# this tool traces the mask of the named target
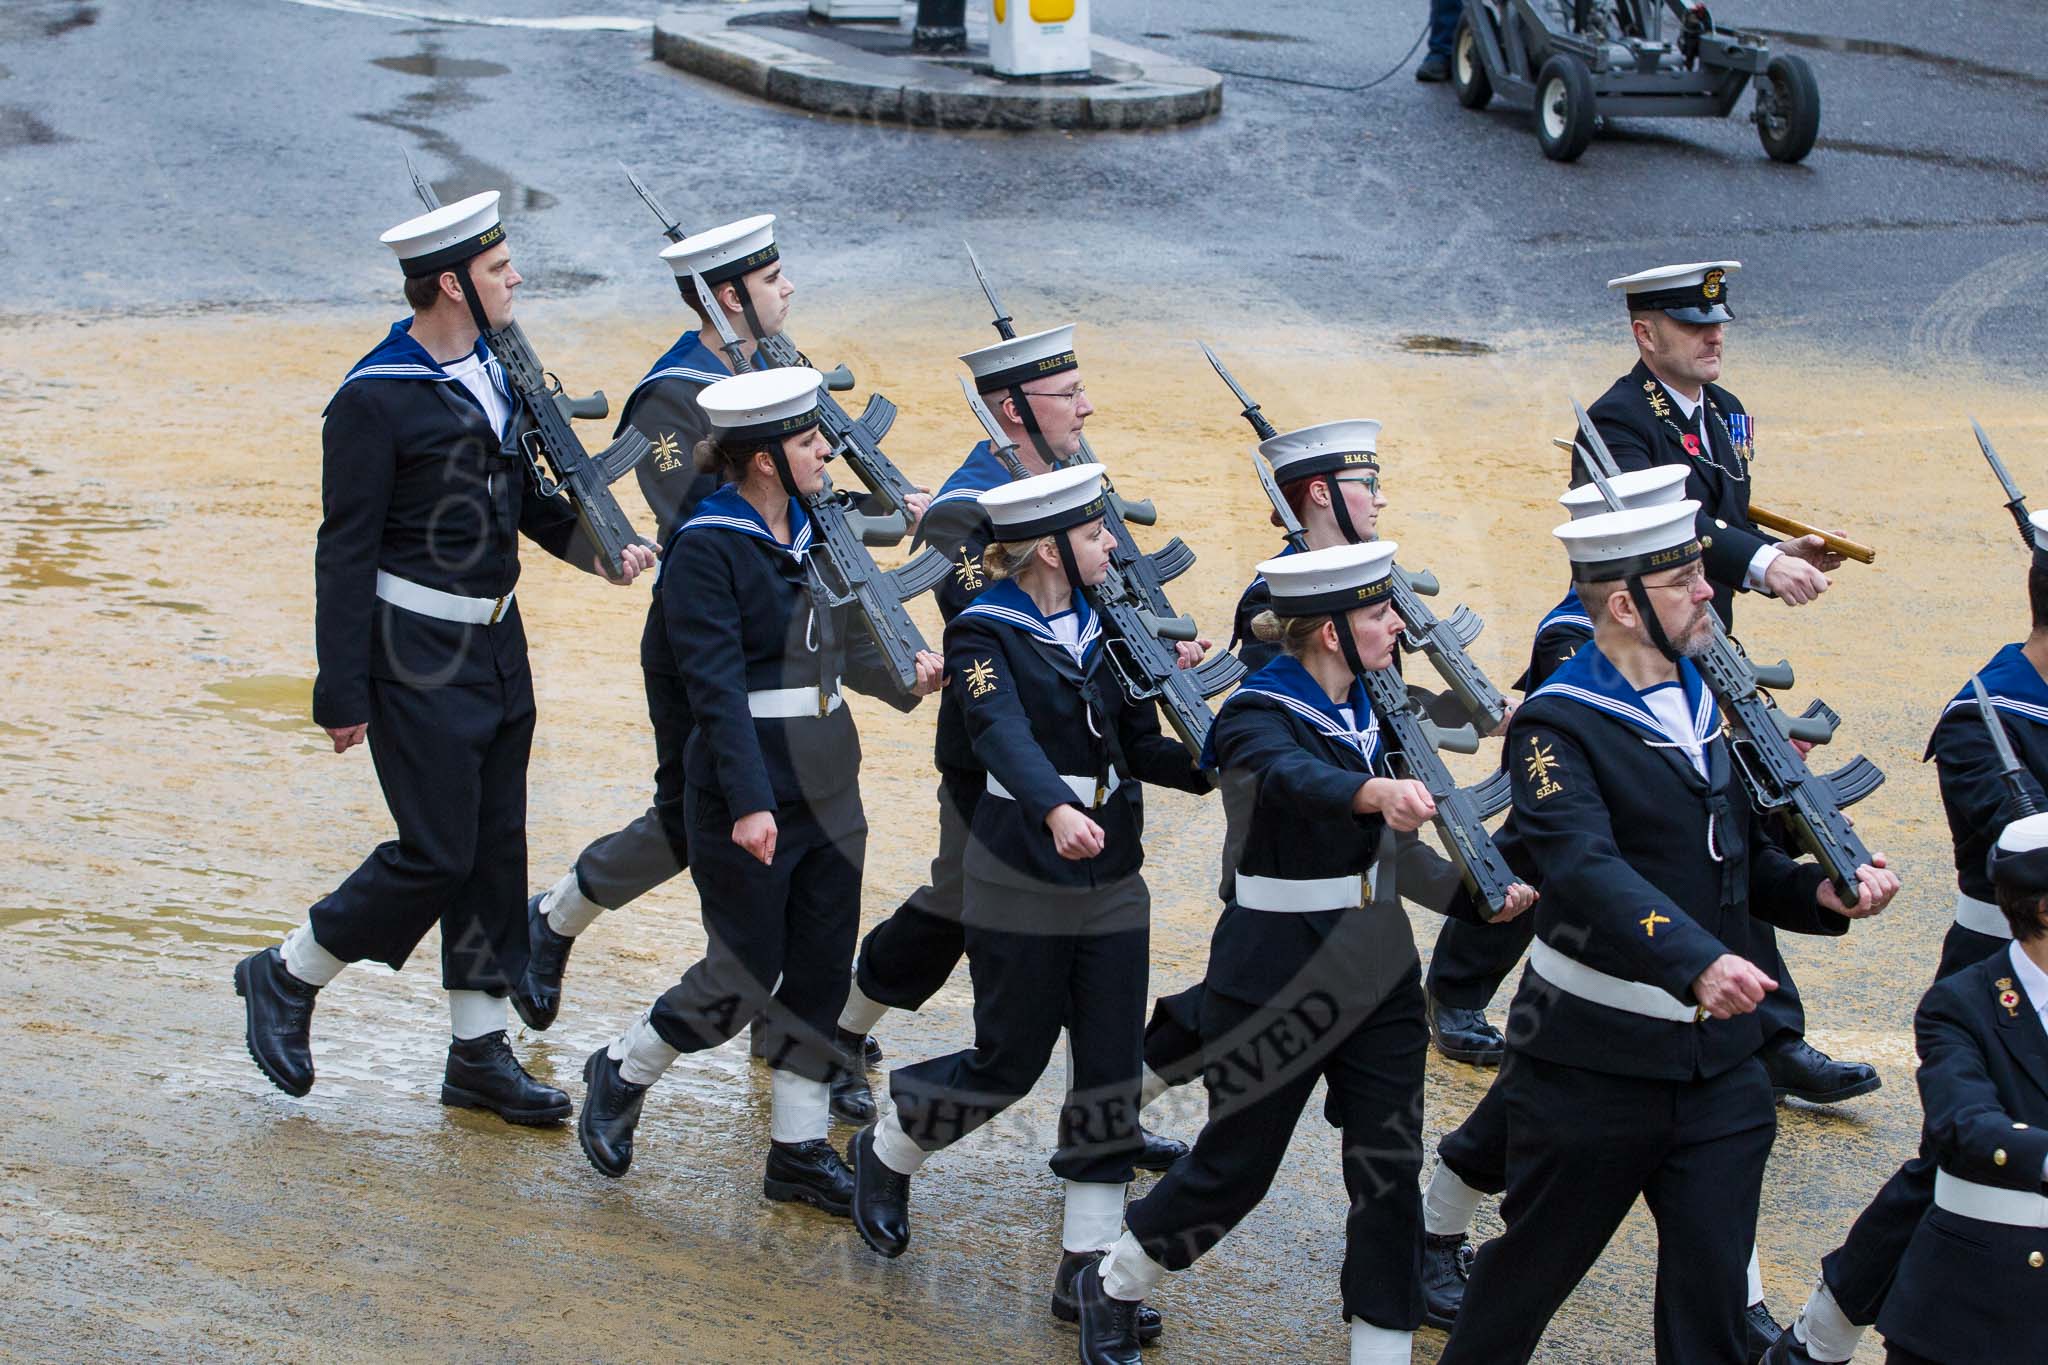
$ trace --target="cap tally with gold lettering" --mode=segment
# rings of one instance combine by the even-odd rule
[[[1738,261],[1713,261],[1659,267],[1608,281],[1607,287],[1624,289],[1630,313],[1660,311],[1679,321],[1696,324],[1726,323],[1734,318],[1728,306],[1728,279],[1742,267]]]
[[[1699,559],[1704,551],[1695,529],[1700,503],[1685,499],[1664,504],[1601,513],[1572,520],[1554,529],[1553,534],[1565,545],[1575,582],[1604,583],[1681,566]]]
[[[1259,443],[1258,450],[1272,467],[1276,481],[1283,484],[1347,468],[1378,469],[1376,442],[1382,423],[1369,419],[1350,419],[1327,422],[1277,435]]]
[[[789,367],[748,373],[719,380],[700,390],[697,400],[719,442],[730,444],[751,440],[774,440],[807,431],[818,424],[819,393],[824,379],[818,371],[805,367]]]
[[[779,260],[779,249],[774,236],[775,214],[753,216],[694,234],[661,250],[660,255],[679,279],[687,279],[692,268],[708,283],[714,285],[765,267]]]
[[[1607,480],[1625,509],[1661,506],[1682,500],[1690,472],[1685,465],[1661,465],[1643,469],[1622,472]],[[1599,486],[1590,481],[1569,490],[1557,499],[1574,520],[1611,511]]]
[[[1271,593],[1271,610],[1281,618],[1321,616],[1375,603],[1391,596],[1393,564],[1399,545],[1388,540],[1349,544],[1281,556],[1258,564],[1255,572],[1263,577]]]
[[[483,252],[506,238],[499,214],[500,192],[488,190],[404,221],[380,235],[380,241],[392,249],[408,279],[431,277]]]
[[[1078,369],[1073,340],[1075,325],[1069,324],[1042,331],[1012,338],[963,354],[959,358],[971,369],[978,393],[985,394],[1021,385],[1035,378]]]
[[[1994,843],[1987,860],[1987,870],[1995,886],[2008,891],[2029,895],[2048,894],[2048,814],[2034,814],[2007,823]]]
[[[1106,509],[1101,465],[1084,464],[1064,467],[999,486],[978,494],[978,501],[992,525],[995,541],[1018,544],[1102,518]]]

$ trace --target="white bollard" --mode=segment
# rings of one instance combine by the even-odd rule
[[[809,0],[810,14],[828,21],[871,21],[875,20],[898,21],[902,8],[900,0]]]
[[[995,74],[1006,77],[1086,74],[1091,68],[1089,0],[990,0],[992,11],[989,40],[990,59]]]

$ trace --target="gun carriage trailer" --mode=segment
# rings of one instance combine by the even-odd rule
[[[1452,82],[1460,103],[1476,111],[1497,95],[1511,105],[1531,108],[1536,136],[1546,157],[1572,162],[1586,149],[1602,117],[1726,117],[1754,80],[1757,97],[1751,117],[1767,155],[1780,162],[1797,163],[1812,149],[1819,129],[1819,93],[1809,65],[1795,54],[1773,54],[1763,36],[1717,27],[1704,4],[1685,5],[1679,0],[1467,0],[1453,41]]]

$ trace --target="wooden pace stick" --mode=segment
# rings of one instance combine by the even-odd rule
[[[1865,564],[1873,564],[1876,553],[1874,548],[1827,532],[1795,518],[1752,504],[1748,509],[1748,516],[1757,526],[1789,536],[1819,535],[1828,550],[1846,559]],[[1562,438],[1553,438],[1553,445],[1570,454],[1575,448],[1572,441]]]

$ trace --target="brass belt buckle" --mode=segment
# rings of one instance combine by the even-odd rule
[[[502,619],[506,605],[511,600],[512,594],[508,593],[496,599],[492,613],[487,624],[496,624]]]
[[[1106,778],[1098,777],[1096,784],[1093,809],[1101,809],[1108,793]]]
[[[1696,1025],[1704,1022],[1710,1017],[1707,1008],[1703,1006],[1696,1006],[1694,1017],[1692,1021]]]

